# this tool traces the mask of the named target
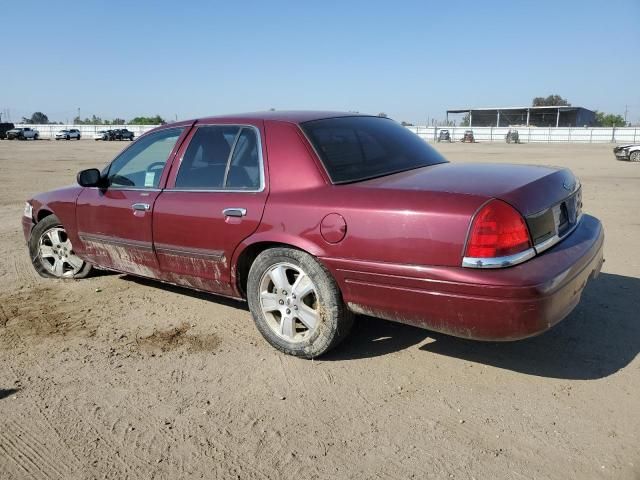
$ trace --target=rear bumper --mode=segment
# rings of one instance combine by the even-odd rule
[[[514,267],[492,270],[480,270],[451,267],[426,267],[323,258],[324,262],[334,275],[341,287],[345,301],[354,312],[380,317],[462,337],[480,340],[516,340],[544,332],[567,316],[578,303],[588,280],[598,274],[603,262],[604,233],[601,223],[594,217],[585,214],[574,232],[556,246],[528,261]]]

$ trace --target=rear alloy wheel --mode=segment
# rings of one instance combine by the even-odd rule
[[[85,278],[91,270],[91,265],[85,262],[74,253],[73,248],[66,232],[56,215],[50,215],[39,222],[33,229],[29,242],[29,248],[33,266],[42,277],[65,278]]]
[[[640,151],[634,151],[633,153],[632,151],[629,157],[629,158],[631,162],[640,162]]]
[[[328,271],[310,255],[298,250],[287,248],[275,248],[264,251],[256,259],[250,269],[247,288],[248,303],[258,330],[271,345],[287,354],[307,358],[313,358],[325,353],[342,341],[350,331],[354,317],[344,304],[339,289]]]

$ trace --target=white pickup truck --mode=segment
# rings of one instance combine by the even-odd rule
[[[19,127],[7,131],[6,134],[7,139],[10,140],[16,139],[23,140],[31,139],[38,140],[39,136],[39,132],[37,130],[27,127]]]

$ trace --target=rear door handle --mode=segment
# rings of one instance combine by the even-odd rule
[[[228,217],[242,217],[246,215],[247,211],[245,208],[233,207],[231,208],[226,208],[223,210],[223,214]]]
[[[150,209],[150,205],[146,203],[135,203],[131,206],[133,210],[142,211],[149,211]]]

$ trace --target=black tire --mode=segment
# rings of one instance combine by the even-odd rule
[[[635,152],[631,152],[629,156],[629,160],[632,162],[640,162],[640,151],[633,151]]]
[[[349,333],[353,324],[353,315],[343,302],[341,293],[335,281],[327,269],[308,253],[290,248],[274,248],[263,251],[254,261],[250,269],[247,286],[247,300],[257,328],[266,340],[275,348],[287,354],[308,359],[317,357],[327,352],[339,344]],[[307,337],[300,341],[291,342],[280,336],[273,330],[263,312],[260,299],[260,285],[263,277],[270,268],[278,263],[286,263],[298,267],[307,274],[313,284],[317,298],[317,309],[319,321],[314,330]]]
[[[70,137],[68,134],[66,137],[67,142],[69,139],[70,141]]]
[[[39,135],[37,134],[34,135],[34,140],[38,140],[39,139]]]
[[[28,244],[30,257],[33,265],[37,273],[41,276],[47,278],[65,278],[78,279],[85,278],[92,271],[92,265],[85,261],[78,272],[70,276],[59,276],[54,274],[45,265],[46,260],[41,257],[39,249],[40,238],[49,230],[57,227],[64,228],[57,216],[53,215],[49,215],[35,225],[31,233]]]

